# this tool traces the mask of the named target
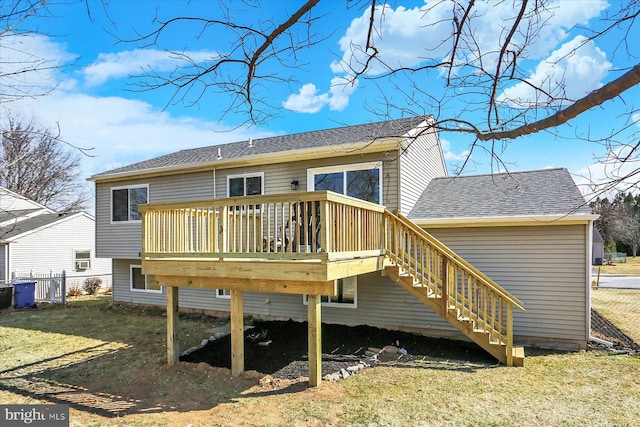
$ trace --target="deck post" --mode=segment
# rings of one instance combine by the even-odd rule
[[[171,366],[175,365],[179,360],[179,348],[177,336],[179,328],[178,299],[178,295],[179,287],[168,286],[167,289],[167,350],[168,364]]]
[[[326,253],[330,252],[329,244],[331,240],[330,235],[331,226],[329,223],[329,202],[325,200],[325,201],[320,202],[319,210],[320,224],[320,239],[319,244],[322,252]]]
[[[309,365],[309,386],[314,387],[319,386],[322,376],[322,361],[321,330],[321,297],[318,295],[308,295],[308,343]]]
[[[506,366],[513,366],[513,306],[511,303],[507,303],[507,328],[506,332],[507,336],[506,351],[507,352],[506,357]]]
[[[447,318],[449,302],[448,301],[449,297],[448,268],[448,260],[443,254],[442,263],[442,312],[441,314],[443,318]]]
[[[243,292],[239,290],[235,290],[231,289],[231,309],[230,316],[231,326],[230,330],[231,334],[231,366],[232,376],[235,377],[239,376],[244,370],[244,335],[243,312]]]

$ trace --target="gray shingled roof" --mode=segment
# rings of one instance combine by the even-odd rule
[[[152,169],[184,165],[189,166],[215,161],[218,154],[219,148],[223,159],[239,158],[256,155],[327,146],[343,146],[360,142],[392,137],[401,137],[425,120],[425,116],[409,118],[322,130],[252,140],[253,147],[249,147],[248,141],[244,141],[183,150],[97,174],[90,178],[97,179],[113,174],[142,171]]]
[[[0,240],[6,240],[32,230],[54,223],[64,217],[68,217],[74,213],[64,214],[52,213],[50,214],[42,214],[17,222],[17,223],[0,228]]]
[[[586,203],[568,171],[563,168],[501,174],[436,178],[431,181],[408,216],[412,219],[468,218],[553,215],[582,214],[591,214],[591,210]]]
[[[20,217],[25,216],[34,212],[42,210],[42,208],[37,208],[39,209],[26,209],[11,211],[1,211],[0,214],[0,222],[4,222],[8,220],[14,219]]]

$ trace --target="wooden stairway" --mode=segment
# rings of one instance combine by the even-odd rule
[[[490,279],[461,258],[431,235],[399,213],[386,211],[385,220],[387,224],[385,240],[386,254],[391,264],[384,267],[385,274],[392,279],[497,359],[508,366],[524,366],[524,348],[513,346],[513,307],[525,311],[522,303]]]

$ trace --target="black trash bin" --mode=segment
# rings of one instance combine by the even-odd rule
[[[28,280],[20,280],[12,282],[14,290],[14,298],[15,308],[35,307],[35,289],[36,281]]]
[[[0,310],[6,309],[10,307],[11,307],[13,294],[13,287],[10,285],[0,285]]]

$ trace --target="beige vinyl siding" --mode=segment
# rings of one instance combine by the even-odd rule
[[[68,287],[80,286],[86,277],[99,277],[103,279],[103,286],[111,286],[111,260],[107,258],[96,258],[94,235],[95,221],[88,216],[83,214],[76,214],[23,236],[11,243],[11,258],[10,263],[11,273],[22,275],[31,273],[38,274],[43,274],[51,272],[57,273],[66,270]],[[91,268],[86,270],[75,270],[75,250],[87,250],[91,250]]]
[[[216,170],[216,197],[227,197],[227,176],[241,174],[264,173],[264,194],[278,194],[291,192],[290,185],[291,181],[295,179],[300,183],[296,192],[307,192],[307,170],[313,168],[373,162],[382,162],[383,174],[382,182],[383,188],[383,199],[385,206],[391,209],[396,209],[398,205],[397,181],[398,177],[396,155],[395,151],[393,154],[377,153],[330,158],[324,158],[312,160],[238,168]]]
[[[98,256],[114,258],[138,258],[141,251],[141,223],[111,223],[111,188],[125,186],[148,185],[149,190],[148,197],[150,203],[159,202],[208,199],[213,197],[213,175],[211,171],[168,176],[146,179],[140,179],[121,181],[114,183],[96,183],[96,218],[97,224],[96,231]]]
[[[398,178],[397,163],[395,159],[397,154],[375,153],[342,157],[238,168],[224,169],[201,172],[122,181],[115,183],[96,183],[97,255],[103,257],[130,259],[138,258],[141,251],[141,223],[111,223],[111,187],[149,185],[149,203],[206,199],[227,197],[227,176],[241,174],[264,173],[264,194],[278,194],[291,192],[290,184],[293,179],[299,180],[298,192],[306,192],[307,169],[325,166],[383,161],[383,197],[385,205],[390,209],[397,209],[398,203],[397,183]]]
[[[140,265],[140,259],[113,259],[113,297],[114,301],[123,302],[129,302],[153,305],[166,305],[166,289],[162,288],[162,293],[157,292],[131,291],[130,284],[130,265]]]
[[[515,336],[538,338],[546,340],[573,340],[584,345],[589,335],[587,316],[588,310],[588,281],[586,264],[588,240],[587,227],[583,225],[551,226],[461,228],[449,229],[434,229],[429,231],[469,262],[523,302],[527,311],[523,313],[516,310],[514,314],[514,332]]]
[[[411,210],[420,196],[424,191],[431,180],[436,177],[442,177],[447,175],[446,167],[443,158],[438,136],[435,131],[432,130],[408,142],[410,144],[400,157],[400,186],[401,190],[400,201],[400,212],[407,215]]]
[[[450,325],[392,281],[384,277],[379,273],[372,273],[358,277],[357,308],[324,306],[322,310],[323,322],[353,325],[369,325],[393,329],[441,329],[453,331]],[[307,306],[303,303],[303,295],[244,292],[244,312],[248,315],[287,319],[307,320]],[[129,284],[130,265],[139,265],[139,260],[114,260],[114,282],[113,299],[117,301],[156,305],[166,305],[166,291],[163,287],[162,294],[150,292],[131,292]],[[214,290],[179,288],[179,307],[193,309],[228,312],[230,308],[230,299],[216,298]]]

